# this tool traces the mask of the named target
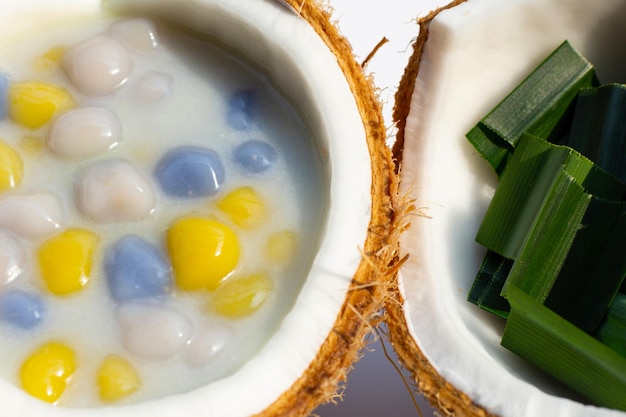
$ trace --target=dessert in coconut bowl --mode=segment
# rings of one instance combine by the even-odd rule
[[[333,396],[379,315],[396,249],[392,200],[396,195],[396,182],[378,100],[346,42],[329,21],[329,14],[317,5],[265,0],[235,1],[60,0],[54,2],[10,1],[3,4],[0,56],[2,191],[0,198],[2,277],[0,300],[2,374],[0,388],[4,416],[38,416],[305,415]]]
[[[400,193],[407,198],[397,211],[408,209],[407,228],[400,240],[400,256],[405,259],[399,271],[396,300],[387,304],[390,338],[402,362],[413,374],[417,387],[446,416],[624,416],[624,375],[623,327],[618,339],[611,341],[604,331],[619,321],[618,313],[623,285],[623,234],[606,244],[613,231],[623,230],[623,175],[585,149],[550,138],[550,141],[535,139],[543,135],[571,137],[583,131],[574,127],[596,122],[579,117],[589,99],[600,91],[622,94],[626,68],[618,50],[626,39],[623,22],[626,10],[619,0],[592,4],[578,1],[457,1],[420,20],[420,34],[396,97],[396,118],[400,132],[394,150],[400,173]],[[538,159],[522,158],[530,143],[544,147],[545,152],[563,152],[616,182],[617,193],[606,200],[594,197],[593,185],[567,186],[570,192],[588,196],[580,219],[560,229],[560,206],[568,217],[577,205],[570,204],[538,205],[537,201],[555,201],[542,194],[535,203],[535,214],[529,218],[533,228],[510,234],[525,244],[511,254],[497,245],[487,244],[502,228],[509,227],[512,212],[501,214],[499,227],[484,226],[483,219],[493,218],[494,204],[516,195],[528,196],[533,173],[513,183],[523,184],[505,194],[514,172],[521,172]],[[573,257],[566,254],[580,242],[579,238],[594,227],[586,204],[611,204],[617,215],[600,217],[612,225]],[[617,126],[623,116],[606,117],[614,107],[621,108],[620,100],[594,105],[605,126]],[[592,282],[577,288],[575,284],[564,286],[572,291],[556,294],[563,289],[559,270],[587,272],[575,282]],[[554,88],[576,61],[581,68],[565,90]],[[605,258],[596,262],[608,253],[618,266],[611,273],[593,274],[586,268],[593,263],[598,271],[613,263]],[[549,115],[551,126],[542,132],[538,124],[532,125],[546,113],[561,113],[558,119]],[[527,283],[555,269],[557,278],[537,284],[541,291]],[[526,125],[520,132],[520,143],[506,136],[510,125]],[[605,301],[583,301],[583,294],[604,292]],[[567,176],[568,184],[578,183],[570,174],[545,182],[555,191],[554,185]],[[534,230],[545,231],[542,236],[559,230],[554,239],[545,243]],[[624,153],[620,146],[604,151],[622,160]],[[487,251],[495,252],[497,264],[483,264]],[[551,94],[558,98],[542,108],[536,105]],[[571,172],[563,159],[554,172]],[[606,288],[599,278],[615,273]],[[540,86],[540,90],[525,96],[521,92]],[[562,91],[574,91],[562,102]],[[584,130],[599,138],[600,130]],[[543,253],[554,254],[553,259],[541,258]],[[558,132],[566,122],[567,135]],[[553,199],[559,192],[549,191]]]

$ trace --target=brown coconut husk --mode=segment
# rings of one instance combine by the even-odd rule
[[[391,290],[391,296],[386,304],[386,319],[389,329],[389,339],[402,365],[410,372],[418,391],[436,408],[447,416],[470,417],[496,417],[477,404],[467,395],[445,380],[428,360],[416,343],[409,330],[403,308],[404,299],[396,284]],[[397,137],[393,147],[393,155],[397,165],[397,173],[401,170],[404,143],[406,119],[409,113],[411,99],[419,70],[423,48],[428,39],[430,23],[443,10],[454,7],[467,0],[456,0],[446,6],[432,12],[418,21],[419,34],[413,46],[413,53],[407,66],[396,95],[393,116],[398,128]],[[395,207],[398,213],[404,212],[407,218],[412,214],[417,214],[409,201],[396,200],[403,205]],[[410,227],[407,223],[404,227]]]
[[[355,274],[349,291],[331,332],[319,350],[315,359],[299,379],[259,416],[301,416],[310,414],[317,406],[335,399],[352,366],[359,358],[368,336],[374,331],[375,324],[379,321],[392,279],[389,268],[394,264],[397,253],[397,234],[393,233],[396,225],[394,210],[397,193],[397,182],[390,150],[386,145],[387,134],[382,114],[382,106],[378,98],[372,80],[366,77],[362,68],[355,59],[351,46],[331,21],[331,12],[312,0],[285,0],[297,13],[312,26],[336,57],[355,98],[366,132],[366,139],[371,159],[372,175],[371,197],[372,202],[368,236],[362,247],[363,258]]]

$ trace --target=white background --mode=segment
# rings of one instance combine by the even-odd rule
[[[381,96],[384,106],[384,115],[390,136],[394,134],[391,116],[394,95],[412,50],[412,44],[418,33],[417,18],[446,3],[446,0],[329,0],[330,6],[334,9],[333,18],[344,36],[350,41],[358,61],[362,62],[384,36],[389,40],[368,63],[367,72],[373,74],[376,85],[381,89]],[[422,416],[427,417],[435,415],[429,404],[419,395],[414,396],[421,410],[421,415],[415,407],[411,393],[407,389],[400,375],[386,357],[380,340],[372,343],[369,349],[350,374],[343,398],[336,406],[331,404],[320,407],[315,413],[321,417],[401,417]],[[387,345],[387,351],[396,359],[391,347]]]

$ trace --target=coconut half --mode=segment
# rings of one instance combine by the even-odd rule
[[[405,366],[412,371],[420,391],[446,415],[467,416],[496,415],[510,417],[549,416],[553,417],[622,416],[626,413],[595,407],[499,345],[504,323],[465,301],[485,251],[475,243],[474,237],[497,183],[495,176],[466,140],[465,135],[475,124],[552,51],[566,39],[595,65],[601,82],[626,81],[626,64],[621,51],[626,38],[626,4],[621,0],[590,2],[583,0],[469,0],[465,2],[457,1],[421,20],[419,37],[397,97],[396,112],[400,132],[395,149],[400,171],[400,192],[407,198],[399,210],[411,207],[405,221],[410,226],[401,239],[401,256],[409,256],[399,270],[397,298],[388,303],[390,334],[394,346]]]
[[[233,374],[190,392],[130,405],[83,409],[55,407],[32,398],[11,383],[0,380],[0,401],[3,405],[2,416],[118,416],[151,417],[180,415],[191,416],[307,415],[319,404],[332,399],[363,345],[364,338],[371,330],[371,321],[378,319],[390,279],[387,271],[397,247],[393,230],[392,198],[396,195],[396,182],[380,106],[371,83],[353,58],[350,46],[330,22],[330,14],[313,2],[257,0],[104,0],[105,13],[152,15],[217,38],[267,70],[278,87],[297,104],[310,123],[327,159],[325,168],[328,176],[328,207],[310,272],[290,310],[258,353]],[[59,0],[50,5],[36,1],[4,0],[0,24],[4,44],[59,22],[63,24],[102,12],[98,0]]]

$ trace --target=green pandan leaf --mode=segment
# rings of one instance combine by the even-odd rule
[[[513,287],[508,290],[511,310],[501,342],[503,346],[521,356],[571,387],[598,405],[622,410],[626,410],[626,358],[563,318],[522,291]]]
[[[507,169],[502,178],[477,234],[476,240],[485,247],[507,258],[513,259],[517,257],[539,214],[545,204],[546,197],[556,178],[562,171],[566,172],[589,193],[601,198],[619,201],[626,199],[626,184],[594,165],[593,162],[571,148],[553,144],[532,135],[524,134],[520,140]]]
[[[587,332],[594,331],[603,318],[622,282],[626,271],[626,259],[623,255],[626,251],[626,203],[602,199],[590,194],[567,172],[561,171],[554,183],[519,255],[515,260],[503,290],[503,295],[508,299],[508,286],[515,286]]]
[[[626,84],[611,84],[595,88],[582,89],[577,97],[570,133],[565,144],[575,149],[593,161],[601,168],[626,182]]]
[[[503,318],[507,318],[510,310],[510,306],[507,300],[501,294],[504,285],[513,264],[512,260],[503,257],[495,252],[487,251],[477,275],[470,290],[468,297],[469,301],[488,311]]]
[[[626,357],[626,294],[618,292],[605,318],[593,336],[604,344],[623,356]]]
[[[512,152],[524,132],[546,139],[559,138],[566,135],[568,127],[564,120],[571,111],[571,104],[581,88],[597,85],[593,66],[572,48],[569,42],[565,42],[556,50],[494,109],[467,134],[468,139],[478,151],[490,164],[499,175],[503,173]]]

